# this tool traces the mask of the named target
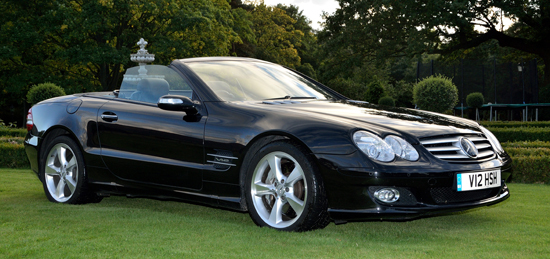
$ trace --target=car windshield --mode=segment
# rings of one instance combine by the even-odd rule
[[[311,81],[290,70],[278,65],[263,62],[235,61],[210,61],[208,62],[190,62],[186,64],[212,89],[217,96],[226,101],[247,101],[287,99],[338,99],[336,97]]]

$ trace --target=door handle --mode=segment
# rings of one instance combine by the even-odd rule
[[[116,114],[112,113],[105,113],[101,115],[101,118],[105,121],[110,122],[114,122],[118,120],[118,116]]]

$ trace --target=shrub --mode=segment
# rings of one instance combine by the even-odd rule
[[[35,104],[41,101],[55,97],[65,95],[65,94],[64,90],[60,87],[52,83],[42,83],[44,84],[33,85],[27,94],[27,102],[28,102],[34,105]]]
[[[395,102],[395,106],[402,107],[414,108],[413,99],[413,89],[414,85],[403,80],[401,80],[393,83],[394,84],[389,84],[385,85],[385,91],[387,95],[392,97]]]
[[[339,77],[337,78],[329,81],[328,86],[334,90],[347,97],[354,100],[363,100],[363,94],[366,90],[364,86],[350,79],[346,79]]]
[[[413,98],[415,103],[420,109],[442,113],[451,109],[454,108],[458,101],[458,92],[457,88],[450,79],[440,75],[427,77],[416,84],[413,90]]]
[[[466,98],[466,102],[469,107],[477,108],[481,108],[484,103],[484,98],[482,93],[478,92],[473,92],[475,93],[470,93]]]
[[[382,84],[377,78],[378,77],[374,77],[373,81],[370,82],[367,86],[367,87],[364,98],[365,101],[375,104],[379,101],[381,97],[385,96],[385,90]]]
[[[378,104],[381,105],[393,107],[395,106],[395,102],[393,98],[389,96],[384,96],[379,99]]]

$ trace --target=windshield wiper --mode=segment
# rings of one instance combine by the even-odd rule
[[[297,97],[292,97],[288,95],[287,96],[274,98],[264,99],[265,100],[282,100],[299,99],[317,99],[316,97],[304,96],[300,97],[296,96]]]

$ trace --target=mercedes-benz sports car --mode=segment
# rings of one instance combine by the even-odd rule
[[[511,161],[493,134],[476,122],[452,116],[411,109],[381,107],[364,102],[351,100],[298,72],[261,60],[230,57],[176,59],[170,66],[144,65],[128,69],[119,91],[77,94],[50,99],[33,106],[28,113],[25,147],[32,169],[38,176],[50,201],[69,204],[95,202],[111,195],[182,200],[248,212],[256,224],[282,230],[300,231],[322,228],[332,221],[338,224],[354,220],[385,219],[400,220],[494,204],[509,198],[509,193],[505,182],[511,174]]]

